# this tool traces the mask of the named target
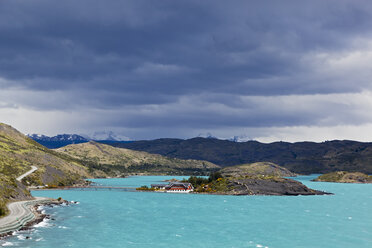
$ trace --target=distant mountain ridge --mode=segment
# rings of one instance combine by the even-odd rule
[[[326,173],[340,170],[353,172],[358,171],[372,175],[372,143],[343,140],[344,141],[336,140],[319,143],[311,142],[304,142],[290,143],[286,142],[262,143],[256,141],[238,142],[208,138],[198,137],[186,140],[180,139],[163,139],[136,141],[129,143],[114,143],[110,145],[119,147],[163,155],[165,156],[183,159],[189,159],[206,160],[223,167],[242,164],[258,162],[272,162],[286,168],[295,173],[301,174],[322,173]]]
[[[27,136],[35,140],[52,141],[82,141],[86,142],[90,140],[84,137],[76,134],[61,134],[54,136],[50,137],[45,135],[35,134],[29,134]]]
[[[50,149],[53,149],[65,146],[71,144],[75,144],[88,142],[89,140],[86,138],[82,136],[75,134],[61,134],[51,137],[45,135],[35,134],[28,134],[27,136],[42,145]]]
[[[116,142],[131,142],[129,141],[123,141],[117,136],[112,132],[101,132],[99,133],[95,132],[92,137],[85,136],[76,134],[59,134],[55,136],[49,136],[38,134],[28,134],[27,136],[42,145],[50,149],[55,149],[72,144],[77,144],[84,143],[88,142],[92,140],[101,142],[102,143],[110,144]]]
[[[112,131],[96,131],[96,132],[86,135],[81,135],[83,136],[90,140],[99,141],[114,141],[123,142],[132,140],[128,137],[123,135],[120,135]]]

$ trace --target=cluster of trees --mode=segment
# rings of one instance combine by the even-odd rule
[[[218,179],[223,177],[221,173],[217,171],[210,174],[208,178],[193,176],[192,176],[188,179],[183,181],[186,182],[190,183],[196,188],[201,185],[203,184],[207,184],[217,180]]]

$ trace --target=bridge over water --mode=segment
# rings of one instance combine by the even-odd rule
[[[108,190],[111,191],[111,190],[122,191],[128,191],[132,192],[136,191],[136,188],[134,187],[130,187],[112,186],[107,186],[93,185],[89,185],[91,186],[79,187],[71,187],[67,189],[71,190],[88,191]]]

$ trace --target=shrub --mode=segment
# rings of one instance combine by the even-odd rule
[[[6,206],[2,201],[0,204],[0,216],[5,216],[6,215],[8,211]]]
[[[150,189],[147,185],[143,185],[143,186],[136,188],[136,190],[149,191],[155,191],[155,189],[151,188]]]

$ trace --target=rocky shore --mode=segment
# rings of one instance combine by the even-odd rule
[[[23,230],[27,229],[49,217],[41,212],[39,209],[39,206],[52,205],[68,204],[70,203],[62,199],[55,199],[39,197],[34,198],[36,199],[25,201],[19,201],[8,204],[10,214],[0,219],[0,238],[12,235],[13,231]]]

